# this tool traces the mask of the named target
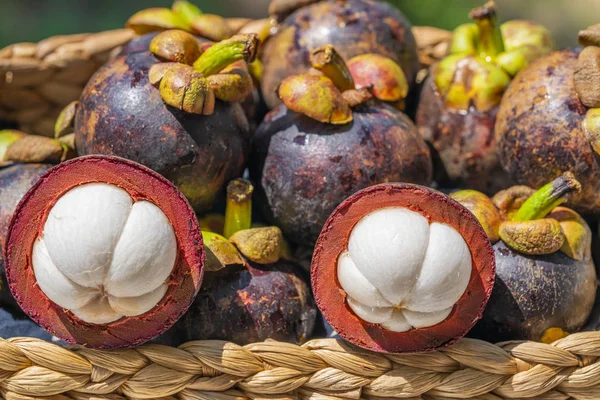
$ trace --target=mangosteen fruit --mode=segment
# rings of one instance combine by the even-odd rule
[[[463,206],[441,193],[422,186],[398,183],[376,185],[359,191],[339,205],[327,221],[316,244],[311,270],[312,286],[316,302],[328,323],[347,341],[371,351],[391,353],[431,351],[445,347],[464,336],[480,317],[491,293],[494,281],[494,254],[485,231],[474,216]]]
[[[580,42],[586,46],[581,52],[569,49],[555,52],[541,58],[522,71],[508,88],[500,105],[495,131],[498,144],[500,162],[515,182],[535,188],[541,187],[544,183],[557,177],[564,171],[571,171],[582,186],[581,192],[572,198],[570,205],[581,213],[598,215],[600,208],[600,166],[598,154],[600,154],[600,97],[597,92],[600,85],[600,25],[580,32]]]
[[[387,2],[370,0],[318,1],[297,0],[293,1],[275,1],[271,4],[270,13],[282,20],[277,29],[277,33],[266,42],[262,59],[264,66],[261,84],[263,94],[268,107],[272,109],[282,103],[277,94],[277,89],[284,78],[306,72],[311,66],[310,53],[320,47],[331,44],[339,51],[343,58],[348,60],[356,56],[369,53],[375,53],[391,59],[401,67],[411,88],[419,68],[419,63],[415,41],[408,22],[401,12]]]
[[[496,265],[496,279],[490,299],[481,319],[471,332],[471,336],[493,342],[513,340],[530,340],[550,343],[569,333],[576,332],[583,326],[591,312],[596,294],[596,272],[591,256],[591,230],[583,218],[571,209],[560,205],[582,188],[572,173],[567,172],[537,191],[527,186],[516,186],[499,192],[491,199],[482,193],[472,190],[464,190],[451,194],[453,198],[471,210],[484,227],[494,249]]]
[[[269,113],[258,129],[253,140],[254,150],[249,167],[251,176],[258,184],[260,203],[268,220],[282,229],[286,237],[296,243],[313,246],[323,225],[335,207],[350,195],[361,189],[375,184],[394,181],[427,184],[431,181],[432,168],[429,149],[408,117],[394,106],[402,101],[408,92],[407,81],[400,67],[393,60],[374,54],[362,55],[349,60],[348,66],[331,45],[314,50],[312,57],[314,69],[307,73],[286,78],[278,90],[284,103]]]
[[[499,164],[494,129],[498,107],[503,95],[514,76],[529,62],[553,49],[550,34],[546,28],[533,22],[516,20],[499,25],[494,3],[490,2],[482,7],[473,10],[470,16],[476,23],[461,25],[454,31],[449,55],[432,67],[430,75],[424,84],[416,120],[420,134],[430,143],[433,149],[435,180],[445,187],[466,187],[491,194],[510,185],[511,181]]]
[[[185,198],[167,179],[147,168],[122,158],[102,156],[88,156],[67,161],[47,171],[23,197],[12,217],[5,243],[5,269],[10,290],[24,312],[46,330],[66,342],[104,349],[136,346],[157,336],[168,329],[187,309],[198,291],[203,273],[204,255],[202,239],[194,212]]]
[[[152,41],[150,47],[153,52],[136,52],[121,56],[102,67],[90,80],[81,96],[74,123],[77,150],[80,155],[103,154],[120,156],[140,163],[160,173],[172,181],[184,193],[196,211],[208,211],[219,197],[228,181],[242,174],[250,149],[250,131],[248,122],[240,103],[252,91],[252,81],[244,62],[254,59],[258,38],[254,35],[238,35],[207,48],[201,48],[193,36],[181,30],[171,30],[159,33]]]
[[[237,179],[228,185],[228,196],[225,216],[224,231],[218,232],[203,231],[204,242],[207,248],[206,273],[201,289],[190,309],[174,327],[175,334],[182,341],[209,339],[227,340],[240,344],[244,344],[272,339],[285,342],[302,343],[309,338],[315,325],[317,310],[303,269],[288,257],[281,230],[275,226],[251,228],[252,186],[247,180]]]

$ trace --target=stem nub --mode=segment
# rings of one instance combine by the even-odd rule
[[[224,230],[224,237],[229,238],[234,234],[239,231],[251,228],[252,218],[252,195],[254,188],[250,181],[240,178],[229,182],[227,189],[227,197]]]
[[[492,1],[490,1],[481,7],[474,9],[470,12],[469,17],[474,20],[479,29],[479,39],[477,49],[480,57],[487,60],[503,52],[505,48],[499,23],[498,22],[496,12],[496,4]]]
[[[576,193],[581,191],[581,185],[576,179],[574,175],[570,172],[566,172],[553,181],[543,186],[524,202],[512,220],[519,221],[525,221],[543,218],[556,207],[566,201],[566,196],[571,193]]]
[[[217,73],[229,65],[239,60],[243,60],[249,63],[255,59],[259,43],[258,35],[254,34],[239,34],[215,44],[207,49],[194,63],[194,69],[206,77]]]
[[[332,45],[327,45],[314,50],[311,54],[311,59],[312,67],[318,70],[331,80],[338,89],[342,92],[349,90],[355,89],[355,83],[348,67],[343,58],[335,49]]]

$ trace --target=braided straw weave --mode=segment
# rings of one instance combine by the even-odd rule
[[[80,96],[84,86],[96,70],[107,61],[112,53],[135,36],[134,32],[126,29],[121,29],[92,34],[81,34],[51,37],[36,43],[22,43],[14,44],[0,50],[0,120],[17,121],[21,130],[30,133],[52,137],[55,120],[62,108]]]
[[[331,400],[340,399],[471,399],[490,400],[527,398],[557,400],[572,399],[583,400],[600,398],[600,332],[588,332],[571,335],[550,345],[533,342],[508,342],[495,345],[472,339],[464,339],[451,347],[434,353],[406,355],[382,355],[358,349],[344,342],[331,339],[315,339],[302,346],[270,341],[243,346],[221,341],[195,341],[173,348],[160,345],[145,345],[131,350],[101,351],[78,348],[68,349],[36,339],[26,338],[0,339],[0,392],[7,400],[20,399],[178,399],[182,400],[297,399]]]

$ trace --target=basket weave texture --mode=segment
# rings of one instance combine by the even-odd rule
[[[81,34],[62,36],[55,36],[36,43],[18,43],[0,50],[0,120],[14,121],[18,122],[20,129],[28,133],[46,136],[53,136],[54,123],[61,110],[72,101],[78,100],[85,85],[94,72],[108,60],[113,53],[134,36],[134,32],[126,28],[92,34]]]
[[[159,345],[144,345],[135,349],[112,351],[100,351],[81,348],[67,349],[57,345],[30,338],[0,339],[0,392],[7,399],[177,399],[184,400],[299,399],[329,400],[360,399],[376,400],[389,399],[473,399],[488,400],[529,398],[555,400],[575,399],[583,400],[600,398],[600,332],[589,332],[571,335],[550,345],[532,342],[511,342],[495,345],[472,339],[464,339],[449,348],[434,353],[407,355],[382,355],[358,349],[345,342],[332,339],[317,339],[300,346],[272,341],[252,344],[243,347],[223,341],[201,341],[189,342],[176,348]]]

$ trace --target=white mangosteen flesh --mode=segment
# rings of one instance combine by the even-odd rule
[[[423,215],[402,207],[379,209],[363,217],[354,227],[350,235],[347,250],[339,256],[337,275],[341,287],[346,293],[348,306],[363,321],[380,325],[389,331],[404,332],[413,329],[433,326],[445,320],[467,288],[472,273],[472,259],[468,245],[458,231],[449,225],[436,222],[430,223]]]
[[[167,281],[173,270],[177,256],[177,242],[173,228],[167,217],[159,207],[148,201],[134,201],[126,191],[115,185],[103,183],[90,183],[73,188],[60,197],[51,209],[42,232],[36,240],[32,250],[32,264],[37,283],[47,297],[61,307],[70,311],[81,320],[94,324],[107,324],[124,317],[141,315],[151,310],[161,301],[168,289]]]

